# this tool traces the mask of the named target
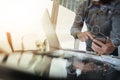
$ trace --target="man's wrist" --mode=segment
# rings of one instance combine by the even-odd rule
[[[83,32],[77,32],[76,37],[79,38],[79,35]]]

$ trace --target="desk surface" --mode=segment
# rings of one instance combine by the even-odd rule
[[[59,80],[59,79],[48,79],[48,78],[42,78],[34,75],[28,74],[27,73],[19,72],[19,71],[17,71],[3,67],[0,66],[0,80]],[[61,79],[60,80],[61,80]]]
[[[17,71],[6,68],[2,67],[0,67],[0,80],[40,80],[40,77],[29,74],[24,73]]]

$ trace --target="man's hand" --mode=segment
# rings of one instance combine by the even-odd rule
[[[78,32],[77,35],[78,39],[83,42],[89,39],[93,40],[95,36],[89,32],[87,31],[85,32]]]
[[[109,38],[107,38],[106,43],[101,42],[100,40],[94,39],[93,40],[92,45],[92,49],[99,54],[105,55],[111,53],[115,50],[115,47],[112,43]]]

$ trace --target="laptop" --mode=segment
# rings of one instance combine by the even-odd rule
[[[43,28],[44,31],[49,44],[50,51],[51,51],[61,48],[57,35],[55,31],[52,23],[51,22],[49,13],[47,9],[46,9],[42,18],[42,22]]]

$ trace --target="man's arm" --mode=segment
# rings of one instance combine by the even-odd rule
[[[113,44],[117,47],[120,45],[120,0],[117,4],[116,2],[117,5],[115,5],[115,8],[113,12],[112,21],[112,29],[111,33],[110,38]]]
[[[80,33],[83,26],[84,20],[84,3],[81,3],[78,8],[76,14],[73,24],[73,25],[71,29],[71,35],[75,38],[77,38],[77,34],[79,31]]]
[[[86,16],[86,11],[88,7],[89,2],[90,4],[89,0],[85,1],[80,3],[82,4],[80,4],[76,13],[75,19],[73,25],[71,29],[71,34],[75,39],[78,38],[79,40],[84,42],[85,41],[89,39],[93,39],[94,36],[89,32],[88,31],[82,32],[81,32],[84,22],[84,20]]]

